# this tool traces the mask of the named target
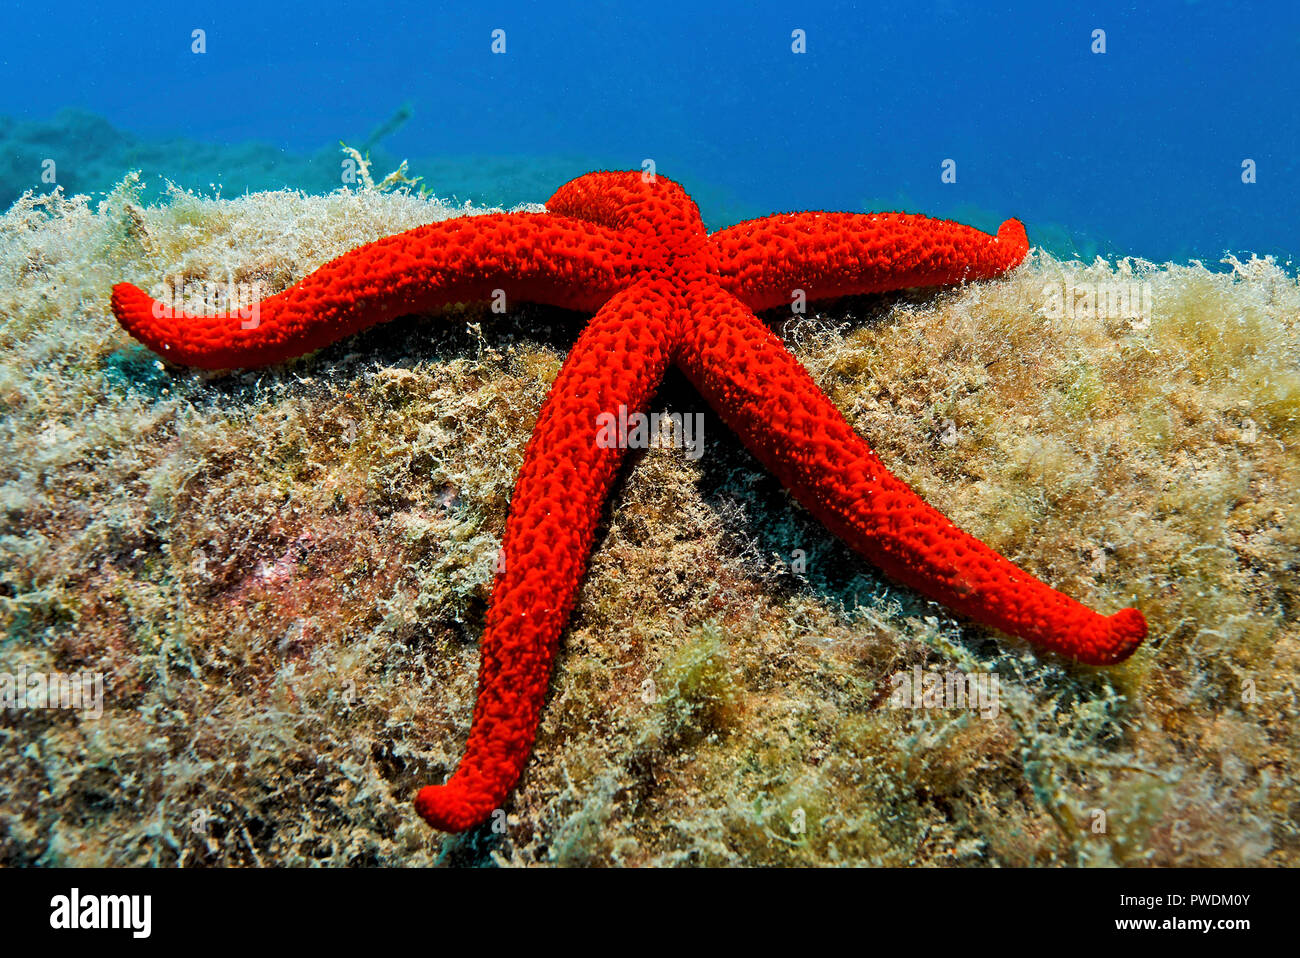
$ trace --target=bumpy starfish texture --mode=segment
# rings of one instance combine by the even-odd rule
[[[559,638],[575,603],[601,512],[625,452],[598,440],[600,414],[646,409],[670,364],[678,366],[745,445],[813,515],[888,575],[970,618],[1089,664],[1107,665],[1126,659],[1146,637],[1146,620],[1132,607],[1106,617],[1051,588],[961,530],[891,474],[755,312],[789,303],[800,289],[808,300],[991,278],[1017,265],[1029,251],[1024,228],[1016,219],[1004,222],[995,237],[956,223],[903,214],[798,213],[765,217],[707,235],[695,204],[676,182],[635,172],[599,172],[561,186],[542,213],[495,214],[451,219],[380,240],[346,254],[259,305],[257,323],[177,312],[126,283],[113,287],[112,309],[128,333],[173,362],[214,369],[265,365],[306,353],[380,322],[506,291],[514,298],[595,313],[569,353],[540,413],[514,491],[505,531],[503,568],[496,578],[481,647],[479,690],[464,757],[445,785],[423,787],[416,799],[417,812],[438,829],[460,832],[486,820],[515,786],[531,752]]]

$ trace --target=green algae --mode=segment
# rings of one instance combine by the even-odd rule
[[[103,718],[37,710],[0,716],[0,861],[5,864],[884,865],[1295,865],[1300,846],[1296,686],[1300,460],[1300,287],[1271,261],[1229,262],[1230,272],[1130,261],[1064,262],[1040,251],[1008,278],[945,292],[853,299],[781,326],[800,360],[890,466],[960,524],[1055,585],[1105,611],[1136,603],[1152,623],[1152,641],[1119,669],[1084,669],[967,623],[880,577],[802,512],[712,416],[701,461],[653,448],[630,465],[617,488],[561,651],[533,758],[500,823],[467,836],[436,836],[410,810],[418,786],[443,780],[460,756],[473,704],[479,639],[513,481],[538,410],[581,319],[528,305],[499,317],[470,306],[386,325],[276,369],[216,375],[162,367],[118,330],[107,307],[111,282],[255,277],[273,292],[358,243],[467,211],[405,190],[260,194],[224,201],[176,190],[152,206],[130,177],[101,204],[60,194],[22,199],[0,219],[0,627],[0,669],[101,670],[109,679]],[[998,675],[1000,714],[889,708],[890,676],[915,668]],[[1047,317],[1044,287],[1131,281],[1152,284],[1152,316]],[[700,399],[675,376],[656,407],[694,413]]]
[[[104,356],[102,367],[105,382],[109,387],[124,390],[135,389],[154,399],[159,399],[170,386],[171,377],[167,374],[165,364],[153,353],[141,345],[137,344]]]

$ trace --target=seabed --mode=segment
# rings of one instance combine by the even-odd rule
[[[705,455],[694,460],[669,443],[634,457],[616,489],[561,651],[533,758],[497,827],[453,837],[431,832],[411,808],[418,786],[445,780],[461,753],[474,700],[479,638],[515,474],[539,408],[584,317],[527,305],[401,319],[279,368],[212,375],[166,366],[120,331],[108,307],[111,284],[279,291],[334,256],[379,237],[468,211],[394,184],[314,196],[276,191],[220,201],[177,190],[148,206],[133,175],[105,198],[26,195],[0,221],[0,672],[103,673],[103,715],[68,709],[0,710],[0,865],[1295,865],[1300,855],[1298,680],[1300,673],[1300,289],[1294,272],[1264,258],[1205,265],[1062,261],[1040,250],[1007,278],[955,289],[846,300],[803,316],[768,316],[821,386],[890,467],[959,524],[1054,586],[1107,613],[1134,603],[1151,623],[1151,641],[1120,668],[1087,669],[968,623],[877,574],[794,504],[680,378],[671,378],[651,411],[705,414]],[[892,707],[894,675],[996,674],[998,709]]]

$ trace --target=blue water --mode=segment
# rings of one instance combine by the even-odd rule
[[[491,3],[439,4],[319,2],[280,9],[243,0],[191,5],[153,0],[112,5],[72,0],[54,7],[22,1],[0,46],[0,113],[21,122],[48,119],[67,106],[82,108],[142,140],[182,138],[232,150],[192,177],[197,188],[229,178],[249,140],[303,155],[359,140],[405,102],[413,116],[382,144],[395,157],[449,159],[432,187],[441,195],[462,192],[482,171],[459,157],[512,156],[565,170],[532,200],[591,166],[640,167],[645,158],[696,195],[710,227],[782,209],[903,209],[993,226],[1006,215],[1024,218],[1032,240],[1066,251],[1215,262],[1227,251],[1294,257],[1300,250],[1300,125],[1294,117],[1300,87],[1300,3],[1177,2],[1132,4],[960,3]],[[49,188],[24,153],[9,174],[14,189]],[[86,147],[70,135],[47,149],[75,167]],[[190,52],[194,29],[206,31],[206,53]],[[506,53],[490,52],[495,28],[505,29]],[[794,29],[806,31],[806,53],[791,52]],[[956,183],[940,182],[944,160],[955,160]],[[1106,53],[1091,52],[1095,29],[1105,30]],[[1256,183],[1242,183],[1243,161],[1254,160]]]

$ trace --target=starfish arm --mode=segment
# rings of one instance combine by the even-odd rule
[[[1013,218],[1005,221],[994,236],[958,223],[916,215],[896,213],[863,214],[810,212],[779,215],[744,222],[711,235],[721,285],[754,311],[791,304],[799,289],[811,300],[921,286],[942,285],[997,276],[1020,263],[1030,249],[1023,225]]]
[[[1141,613],[1131,608],[1106,617],[1054,590],[960,529],[889,472],[774,334],[741,303],[720,288],[701,285],[691,296],[693,323],[686,325],[677,363],[758,459],[779,477],[792,494],[824,524],[891,577],[981,623],[990,625],[1091,665],[1112,664],[1127,658],[1145,638],[1148,629]]]
[[[465,753],[455,772],[444,785],[423,787],[416,799],[416,811],[435,828],[460,832],[487,819],[515,786],[530,753],[549,680],[559,635],[574,605],[604,501],[625,451],[608,442],[611,432],[602,433],[602,413],[617,416],[621,404],[631,413],[644,409],[656,391],[670,360],[673,321],[671,301],[639,284],[611,299],[584,329],[562,367],[537,421],[513,494],[504,541],[504,568],[496,581],[482,641],[478,693]]]
[[[243,310],[234,309],[220,316],[198,316],[163,305],[129,283],[116,284],[112,291],[112,309],[126,331],[160,355],[176,363],[212,369],[268,365],[320,348],[368,327],[406,314],[431,311],[452,303],[485,300],[501,289],[508,298],[592,311],[629,282],[642,257],[628,237],[598,225],[544,213],[515,213],[460,217],[427,225],[362,246],[324,265],[288,289]]]

